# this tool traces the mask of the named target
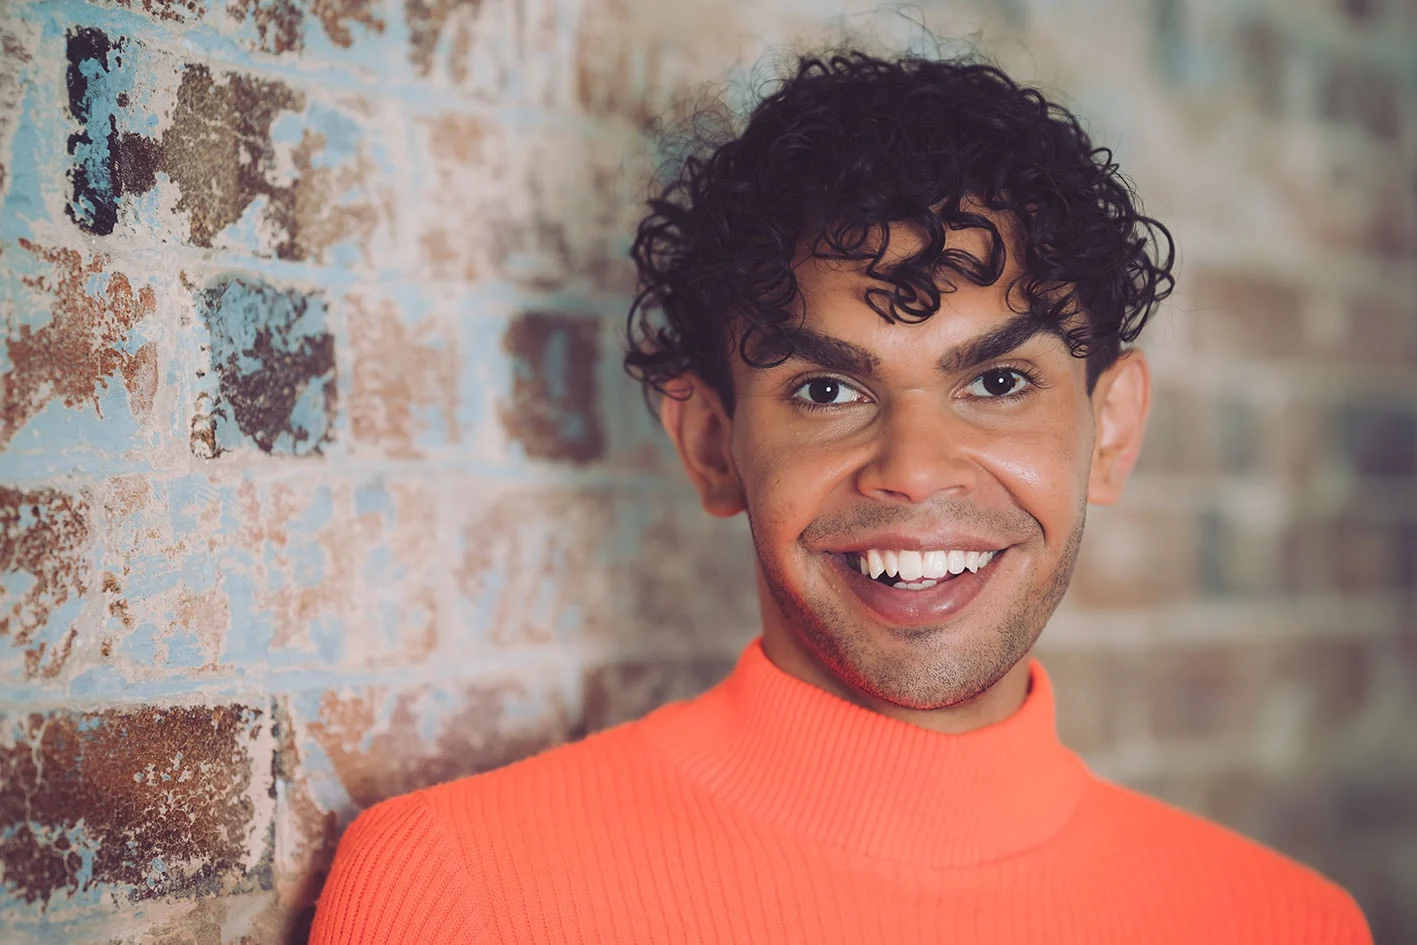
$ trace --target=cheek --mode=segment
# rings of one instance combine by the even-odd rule
[[[760,540],[772,537],[772,543],[793,541],[830,502],[830,497],[850,473],[840,448],[831,448],[796,437],[766,437],[749,425],[735,441],[735,461],[740,473],[754,530]]]
[[[1086,496],[1089,453],[1080,448],[1075,427],[1059,423],[1056,428],[1040,430],[1029,436],[1015,435],[997,440],[978,456],[979,460],[1010,496],[1012,502],[1039,521],[1046,533],[1071,534],[1073,521]]]

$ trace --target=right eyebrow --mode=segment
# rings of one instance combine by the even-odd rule
[[[788,343],[792,349],[788,359],[811,363],[825,370],[849,374],[865,378],[875,378],[880,360],[868,350],[850,342],[824,335],[808,328],[801,328],[793,332]]]

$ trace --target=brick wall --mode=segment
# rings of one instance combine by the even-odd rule
[[[703,517],[617,363],[617,330],[633,277],[624,255],[653,152],[646,130],[665,93],[755,59],[764,46],[865,29],[894,44],[912,37],[898,16],[847,17],[833,0],[668,4],[642,0],[15,0],[0,7],[0,914],[6,942],[300,942],[339,832],[360,809],[396,792],[498,765],[701,689],[724,673],[756,622],[744,526]],[[1184,251],[1180,291],[1147,340],[1159,383],[1155,425],[1138,480],[1120,507],[1095,511],[1076,587],[1045,638],[1067,738],[1103,772],[1230,823],[1332,873],[1363,901],[1381,944],[1417,941],[1417,206],[1417,5],[1408,0],[1163,0],[1121,5],[1074,0],[925,3],[919,16],[944,35],[981,37],[1014,72],[1064,90],[1176,232]]]

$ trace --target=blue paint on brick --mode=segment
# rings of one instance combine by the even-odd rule
[[[198,388],[211,398],[215,453],[251,446],[275,455],[304,456],[323,453],[332,440],[337,404],[333,336],[329,330],[327,306],[321,294],[276,285],[251,276],[223,276],[198,292],[198,311],[208,330],[211,368]]]

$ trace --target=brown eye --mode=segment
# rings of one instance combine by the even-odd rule
[[[792,394],[795,399],[817,406],[838,406],[852,403],[863,398],[855,388],[839,379],[831,377],[821,377],[809,380],[801,384]]]
[[[1030,383],[1029,379],[1018,370],[1004,368],[990,369],[977,377],[967,390],[973,396],[985,398],[996,398],[1018,393]]]

